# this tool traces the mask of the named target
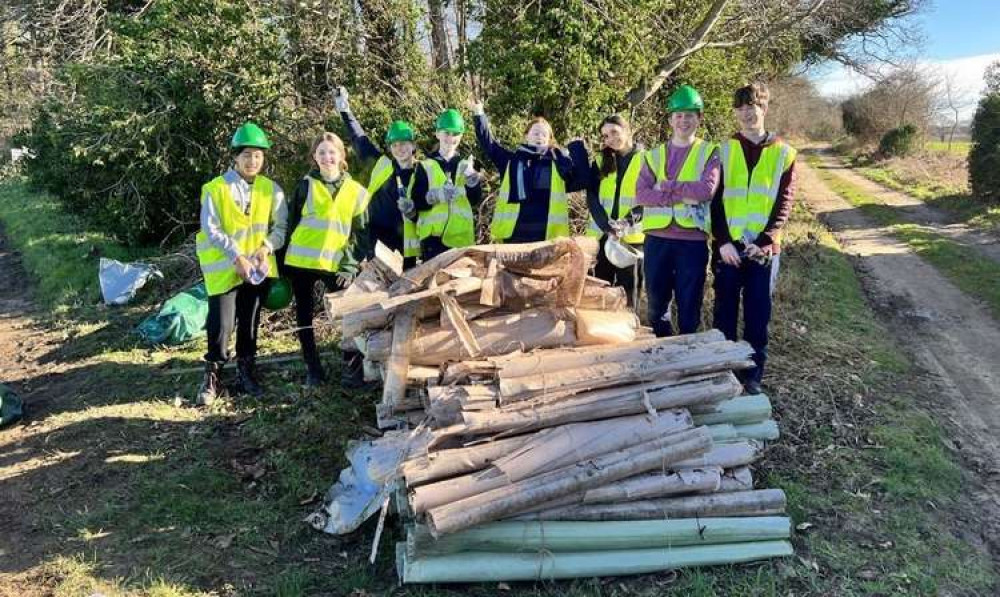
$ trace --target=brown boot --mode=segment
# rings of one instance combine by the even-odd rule
[[[223,396],[224,392],[220,377],[221,363],[206,362],[204,377],[196,398],[196,404],[201,405],[208,406],[212,405],[215,401]]]

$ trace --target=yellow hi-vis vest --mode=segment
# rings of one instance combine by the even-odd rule
[[[379,189],[389,181],[393,179],[394,169],[392,160],[383,154],[377,161],[373,167],[367,189],[369,198],[373,198]],[[416,232],[416,224],[404,215],[402,216],[403,224],[403,257],[420,257],[419,239]]]
[[[249,258],[266,240],[270,221],[275,189],[274,182],[262,175],[257,175],[251,187],[250,214],[245,214],[237,206],[231,194],[228,183],[220,176],[203,185],[201,193],[202,202],[209,196],[219,217],[223,232],[234,239],[242,256]],[[245,282],[237,274],[231,259],[222,249],[212,244],[204,231],[200,230],[196,236],[196,251],[208,295],[220,295]],[[268,278],[277,278],[277,263],[271,254],[268,258],[269,271]]]
[[[307,176],[309,187],[307,198],[302,209],[302,218],[292,234],[285,256],[285,265],[333,273],[338,270],[351,234],[351,225],[354,218],[364,213],[368,203],[368,193],[364,187],[349,177],[343,181],[334,199],[323,182]]]
[[[502,242],[510,238],[513,234],[520,210],[520,204],[516,202],[509,202],[510,194],[510,178],[513,174],[514,160],[509,161],[503,178],[495,206],[490,229],[493,242]],[[569,236],[569,216],[567,196],[564,181],[558,172],[554,161],[551,165],[550,193],[545,240],[551,240],[556,238]]]
[[[643,213],[643,230],[665,229],[673,222],[684,228],[701,230],[708,233],[711,227],[709,202],[700,202],[699,206],[681,202],[666,206],[645,206]],[[680,182],[698,182],[701,178],[706,164],[717,145],[695,137],[676,180]],[[646,154],[646,160],[658,183],[667,179],[668,144],[662,144]]]
[[[730,235],[733,240],[751,244],[765,228],[778,195],[781,177],[793,165],[797,151],[780,139],[763,148],[761,155],[751,174],[749,172],[739,139],[730,139],[720,147],[724,182],[723,203]]]
[[[644,152],[638,150],[630,161],[622,180],[619,196],[619,205],[618,212],[620,218],[629,213],[635,204],[637,183],[641,170]],[[610,218],[614,205],[615,194],[618,189],[617,181],[618,172],[612,172],[602,178],[599,187],[599,196],[602,206]],[[591,237],[600,238],[604,233],[599,227],[593,217],[590,217],[586,234]],[[637,232],[621,238],[624,242],[632,244],[642,243],[645,235],[641,232]],[[603,166],[603,155],[599,154],[595,157],[598,170]]]
[[[432,237],[439,237],[446,247],[455,248],[470,246],[475,244],[475,228],[472,209],[466,194],[464,171],[468,168],[469,162],[467,158],[458,163],[453,183],[457,194],[452,201],[443,201],[431,206],[428,210],[419,211],[416,227],[417,236],[422,240]],[[420,165],[424,168],[428,182],[428,192],[443,189],[450,180],[448,176],[437,160],[425,158]],[[411,189],[415,179],[411,177]]]

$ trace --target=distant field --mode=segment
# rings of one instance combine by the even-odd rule
[[[953,141],[949,150],[948,142],[934,141],[928,141],[926,144],[926,148],[931,151],[950,152],[957,155],[967,156],[971,145],[970,141]]]

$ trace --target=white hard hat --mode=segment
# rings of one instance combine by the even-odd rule
[[[610,263],[619,268],[633,267],[642,256],[642,252],[621,241],[616,236],[610,236],[605,243],[604,249],[605,255]]]

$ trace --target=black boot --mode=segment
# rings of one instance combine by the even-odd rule
[[[326,381],[325,373],[319,355],[312,329],[304,329],[299,331],[299,337],[304,359],[307,369],[305,385],[308,387],[315,387],[319,386]]]
[[[247,358],[239,358],[237,361],[237,382],[241,392],[256,397],[263,395],[264,391],[255,378],[255,361],[253,357]]]
[[[323,384],[326,380],[325,372],[318,357],[314,359],[306,358],[306,362],[307,368],[305,385],[308,387],[317,387]]]
[[[196,404],[208,406],[212,405],[217,399],[222,397],[224,392],[220,377],[221,364],[207,361],[204,376],[196,398]]]
[[[346,389],[356,389],[364,387],[363,357],[361,353],[356,351],[344,351],[341,378],[341,386]]]

